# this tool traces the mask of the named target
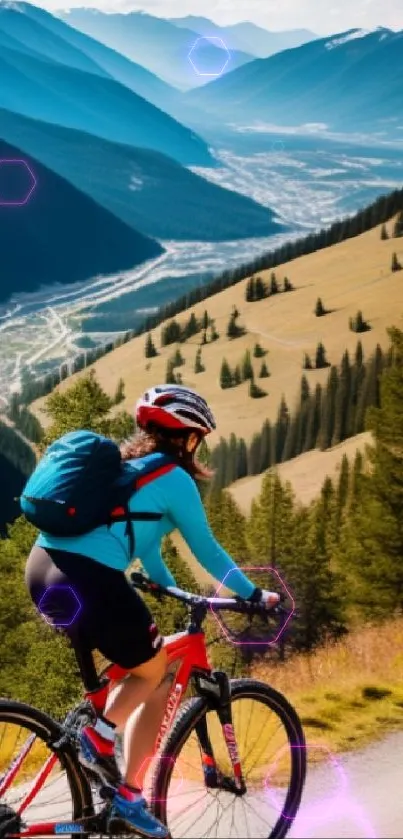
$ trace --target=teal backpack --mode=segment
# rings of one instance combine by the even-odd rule
[[[64,435],[50,445],[26,483],[20,498],[21,509],[27,520],[43,532],[56,536],[77,536],[88,532],[102,525],[110,525],[117,521],[127,521],[126,534],[130,541],[130,555],[134,556],[134,543],[133,520],[159,520],[163,514],[142,512],[132,513],[129,509],[129,501],[134,492],[144,483],[170,470],[175,464],[169,456],[159,453],[155,453],[129,461],[122,461],[119,447],[112,440],[90,431],[76,431]]]

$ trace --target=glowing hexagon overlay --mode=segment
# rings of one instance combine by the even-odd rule
[[[295,827],[298,831],[298,836],[307,836],[313,837],[312,830],[322,828],[328,821],[332,824],[343,816],[350,816],[362,834],[363,839],[376,839],[376,833],[368,818],[359,805],[349,794],[347,774],[337,758],[325,744],[307,743],[305,745],[291,744],[292,749],[320,750],[326,753],[329,763],[335,768],[339,781],[337,785],[336,794],[305,804],[303,797],[297,814],[293,820]],[[282,811],[272,779],[283,755],[291,746],[287,745],[277,751],[265,780],[265,787],[273,805],[278,812]],[[284,819],[292,819],[284,813]],[[318,831],[317,836],[322,835]],[[290,836],[294,835],[292,830]]]
[[[22,159],[0,159],[0,206],[23,206],[27,204],[33,192],[37,185],[37,181],[30,167],[26,161]],[[2,196],[1,179],[1,168],[5,166],[24,168],[26,170],[28,179],[26,197],[17,197],[16,200],[3,200]]]
[[[285,145],[281,140],[277,140],[272,142],[272,151],[276,153],[281,153],[285,151]]]
[[[64,627],[70,627],[76,619],[82,608],[82,605],[78,597],[73,588],[69,585],[51,585],[47,587],[38,604],[38,610],[49,626]],[[66,622],[57,622],[51,618],[43,611],[46,605],[46,601],[49,601],[51,597],[51,592],[55,590],[58,591],[65,591],[68,598],[71,604],[71,619],[66,618]]]
[[[180,759],[175,759],[169,756],[158,757],[158,763],[165,762],[170,763],[173,767],[173,771],[178,773],[179,777],[174,779],[174,783],[169,785],[169,791],[171,796],[178,795],[182,788],[184,781],[184,777],[182,771],[178,765]],[[151,766],[157,755],[151,754],[144,759],[136,775],[135,781],[135,785],[142,789],[144,785],[144,780]],[[147,800],[151,803],[157,803],[165,802],[166,798],[162,799],[158,799],[150,795]]]
[[[200,36],[193,45],[188,55],[188,59],[197,75],[207,77],[212,77],[216,78],[222,75],[228,64],[231,58],[231,55],[223,40],[217,36]],[[200,42],[215,42],[219,49],[223,50],[226,55],[226,58],[223,57],[224,62],[221,68],[217,71],[208,73],[204,72],[201,72],[197,66],[197,51],[200,50]]]
[[[260,567],[243,567],[241,571],[249,572],[254,571],[265,572],[269,571],[275,575],[279,584],[281,585],[291,603],[291,609],[289,614],[283,625],[274,639],[270,641],[265,640],[261,641],[237,641],[231,638],[226,629],[220,620],[219,616],[210,605],[210,609],[219,626],[227,640],[234,645],[241,646],[251,645],[256,646],[269,646],[277,643],[281,636],[284,632],[295,611],[295,603],[294,599],[283,580],[276,569],[268,566],[262,566]],[[219,592],[226,582],[230,574],[239,572],[237,567],[228,571],[215,592],[214,597],[217,597]],[[267,614],[270,615],[270,610]]]

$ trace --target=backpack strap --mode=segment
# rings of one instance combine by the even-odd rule
[[[119,506],[113,509],[110,514],[110,524],[121,521],[126,522],[125,534],[129,540],[129,544],[130,556],[133,557],[135,548],[135,539],[132,521],[158,521],[163,517],[163,513],[141,512],[131,512],[127,503],[125,506]],[[138,491],[141,487],[160,476],[169,472],[176,466],[176,463],[170,462],[156,468],[145,475],[135,480],[133,490],[134,492]]]

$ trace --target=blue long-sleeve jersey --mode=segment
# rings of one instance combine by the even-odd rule
[[[63,550],[84,555],[100,563],[124,572],[134,558],[138,558],[151,580],[165,587],[177,584],[163,560],[161,553],[161,539],[177,528],[200,564],[216,579],[222,582],[229,572],[225,585],[241,597],[248,598],[255,588],[217,541],[210,528],[198,490],[192,478],[181,468],[176,466],[168,472],[157,477],[137,490],[131,498],[129,504],[130,512],[161,512],[162,518],[156,521],[134,521],[135,545],[135,555],[129,556],[129,538],[125,534],[126,524],[118,521],[109,527],[101,526],[84,535],[73,537],[56,537],[41,533],[35,542],[39,547]]]

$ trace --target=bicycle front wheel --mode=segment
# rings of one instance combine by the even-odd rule
[[[212,789],[208,785],[203,767],[203,756],[197,730],[205,719],[217,769],[223,776],[232,777],[232,767],[218,714],[201,698],[193,698],[185,703],[164,746],[153,781],[152,798],[156,815],[168,825],[172,839],[200,839],[212,836],[224,839],[247,836],[251,839],[283,839],[289,831],[299,807],[306,775],[306,752],[304,735],[300,721],[294,709],[282,695],[267,685],[253,680],[240,679],[231,682],[231,707],[234,730],[246,791],[240,796],[224,786]]]

